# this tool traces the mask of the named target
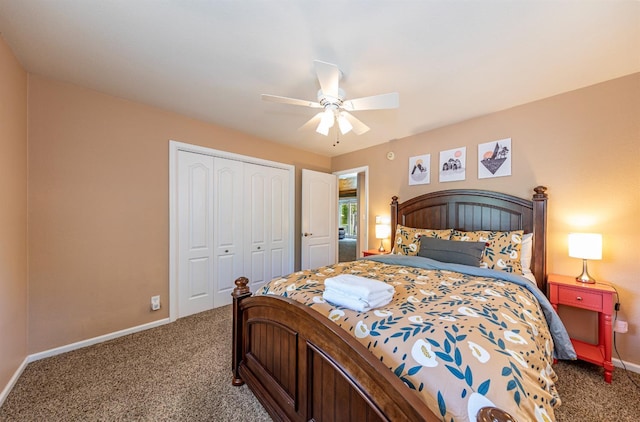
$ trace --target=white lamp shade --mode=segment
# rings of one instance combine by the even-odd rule
[[[383,224],[379,224],[375,226],[376,235],[376,239],[385,239],[389,237],[390,235],[390,229],[389,225]]]
[[[568,238],[569,252],[569,256],[575,258],[598,260],[602,259],[602,235],[593,233],[571,233]]]
[[[340,130],[343,135],[347,133],[353,129],[353,127],[351,123],[344,117],[344,113],[342,111],[337,117]]]
[[[330,128],[334,126],[334,112],[330,109],[326,109],[323,113],[319,124],[316,130],[316,132],[327,136]]]
[[[391,231],[389,222],[388,218],[380,216],[376,216],[375,221],[375,231],[376,239],[385,239],[390,237]]]

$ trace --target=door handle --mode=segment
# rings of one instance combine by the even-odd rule
[[[304,238],[305,237],[310,236],[312,236],[312,233],[308,233],[307,232],[303,233]]]

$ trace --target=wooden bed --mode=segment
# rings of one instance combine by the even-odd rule
[[[232,359],[233,385],[240,386],[246,383],[274,420],[310,421],[339,420],[362,421],[436,421],[441,419],[392,372],[350,334],[325,317],[288,298],[276,296],[252,296],[247,286],[248,280],[242,277],[235,281],[236,287],[233,293],[233,354]],[[397,223],[411,227],[440,229],[453,228],[461,230],[523,230],[534,235],[532,271],[541,290],[546,292],[546,187],[538,186],[531,201],[496,192],[475,190],[451,190],[429,193],[399,204],[396,196],[391,205],[391,222],[393,228]],[[477,420],[512,420],[509,415],[495,408],[483,408]]]

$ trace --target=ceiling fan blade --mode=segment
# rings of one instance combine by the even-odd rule
[[[338,89],[339,87],[340,71],[336,65],[316,60],[314,62],[317,75],[321,88],[322,92],[326,95],[337,98],[339,93]]]
[[[261,98],[265,101],[280,103],[294,105],[304,106],[314,108],[320,108],[322,107],[319,103],[311,101],[278,96],[266,94],[262,94]]]
[[[371,129],[359,120],[349,113],[345,111],[343,111],[339,114],[342,116],[352,125],[352,129],[355,134],[360,135],[368,131]]]
[[[399,94],[395,92],[393,93],[383,94],[344,101],[343,108],[350,111],[385,109],[399,108]]]
[[[314,131],[320,122],[324,113],[323,111],[318,113],[310,119],[302,126],[297,130],[303,131],[306,130],[310,130],[313,129]]]

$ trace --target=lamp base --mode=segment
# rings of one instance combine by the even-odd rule
[[[596,280],[588,276],[588,274],[586,278],[581,275],[581,276],[576,277],[576,281],[581,282],[587,284],[595,284]]]
[[[587,268],[587,260],[583,258],[583,269],[582,274],[577,277],[576,276],[576,281],[581,282],[587,284],[593,284],[597,281],[594,278],[589,275]]]
[[[379,252],[385,252],[385,250],[381,239],[381,243],[379,248],[378,249]]]

